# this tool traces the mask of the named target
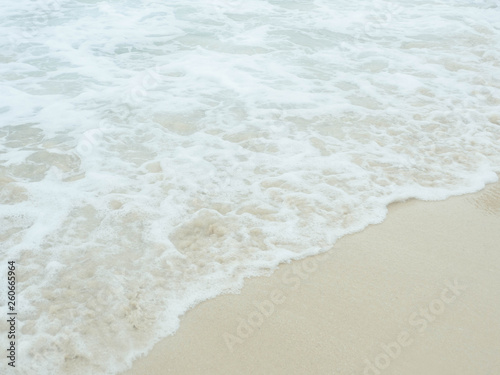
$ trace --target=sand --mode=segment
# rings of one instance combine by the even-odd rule
[[[387,218],[382,224],[371,226],[359,233],[341,238],[333,249],[322,255],[283,265],[271,276],[248,279],[240,294],[220,296],[199,305],[184,316],[177,334],[160,341],[148,355],[135,361],[132,369],[123,375],[188,374],[338,374],[473,375],[500,374],[500,183],[495,183],[478,193],[456,197],[437,202],[410,201],[392,204]]]

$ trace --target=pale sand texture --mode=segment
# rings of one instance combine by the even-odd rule
[[[342,238],[332,250],[323,255],[281,266],[272,276],[247,280],[241,294],[221,296],[201,304],[185,315],[176,334],[161,341],[149,355],[136,361],[127,375],[188,374],[369,374],[468,375],[500,375],[500,183],[496,183],[475,194],[461,196],[438,202],[411,201],[390,205],[387,219],[380,225],[371,226],[360,233]],[[232,353],[225,343],[223,334],[227,332],[237,337],[237,328],[241,319],[255,318],[255,324],[260,324],[258,310],[251,302],[262,303],[276,290],[280,290],[285,299],[247,338],[236,344]],[[404,343],[409,344],[392,358],[385,355],[380,345],[395,341],[402,332],[407,332]],[[427,316],[434,320],[423,327],[419,309],[430,305],[434,312]],[[468,288],[453,295],[446,287],[446,282],[455,280]],[[376,358],[384,369],[367,370],[367,360],[373,363]]]

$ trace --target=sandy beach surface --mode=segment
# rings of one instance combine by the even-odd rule
[[[145,357],[135,361],[133,368],[122,375],[187,374],[366,374],[486,375],[500,374],[500,183],[489,185],[480,192],[436,202],[410,201],[390,205],[388,217],[382,224],[371,226],[359,233],[343,237],[328,253],[283,265],[272,276],[249,279],[240,294],[220,296],[199,305],[184,316],[176,334],[163,340]]]

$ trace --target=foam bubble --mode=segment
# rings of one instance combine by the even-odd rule
[[[19,322],[24,348],[19,353],[19,374],[114,374],[127,368],[135,357],[148,351],[157,340],[177,331],[180,315],[201,301],[242,287],[244,277],[268,273],[280,263],[327,250],[342,236],[383,220],[389,203],[412,198],[434,200],[478,190],[496,180],[500,167],[499,8],[494,1],[417,2],[323,1],[171,1],[167,4],[146,1],[88,3],[57,0],[33,5],[20,2],[6,5],[0,17],[0,34],[14,36],[2,39],[1,65],[0,192],[2,261],[15,259],[22,270],[18,285]]]

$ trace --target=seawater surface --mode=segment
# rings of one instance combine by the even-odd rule
[[[482,189],[486,183],[496,181],[500,166],[500,9],[497,1],[235,0],[123,0],[69,0],[0,1],[0,124],[0,207],[1,275],[5,276],[7,260],[16,260],[18,272],[18,356],[15,374],[115,374],[129,367],[134,358],[150,350],[155,342],[177,330],[180,316],[200,301],[241,288],[244,278],[272,271],[279,263],[315,254],[330,248],[338,238],[384,220],[388,203],[413,198],[435,200]],[[6,293],[0,293],[1,312],[6,310]],[[1,337],[7,330],[6,319],[0,319]]]

